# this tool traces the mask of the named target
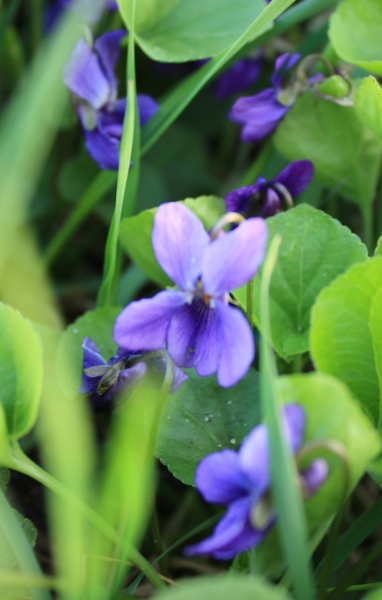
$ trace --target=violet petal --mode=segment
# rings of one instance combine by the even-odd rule
[[[120,52],[120,42],[126,35],[126,31],[121,29],[115,30],[106,33],[97,38],[94,44],[94,49],[97,53],[100,64],[109,83],[110,91],[110,95],[109,100],[114,101],[117,95],[117,80],[114,71]]]
[[[253,336],[251,328],[247,320],[241,311],[237,308],[225,304],[223,301],[216,300],[216,310],[219,316],[219,325],[221,333],[221,352],[217,375],[217,382],[223,387],[229,387],[235,385],[247,372],[254,358],[255,352],[255,348]]]
[[[303,192],[312,179],[314,172],[314,167],[312,162],[308,160],[301,160],[299,161],[295,161],[291,163],[277,175],[277,176],[273,181],[284,185],[291,195],[294,198]]]
[[[278,57],[275,63],[274,74],[272,75],[271,82],[274,88],[278,89],[281,88],[286,72],[292,68],[300,59],[302,55],[295,53],[296,54],[285,53]]]
[[[195,477],[195,485],[206,501],[211,503],[220,504],[229,504],[241,497],[248,494],[247,483],[240,469],[239,458],[238,453],[230,449],[226,449],[206,456],[199,464],[196,470]]]
[[[191,304],[186,304],[173,315],[168,331],[167,346],[169,354],[177,365],[185,367],[195,366],[198,374],[204,376],[213,374],[217,369],[221,346],[220,324],[215,309],[210,308],[201,298],[195,298]]]
[[[274,130],[279,122],[289,109],[289,106],[285,106],[278,102],[274,88],[268,88],[256,95],[239,98],[234,104],[228,116],[231,120],[244,126],[241,135],[241,139],[246,142],[257,141]]]
[[[137,101],[139,115],[140,125],[142,128],[148,120],[149,121],[159,109],[159,105],[151,96],[143,94],[137,94]]]
[[[268,434],[267,428],[264,424],[260,424],[252,430],[252,431],[243,442],[239,450],[239,455],[240,467],[242,471],[251,483],[252,494],[255,503],[267,489],[270,483],[269,466],[269,457]]]
[[[307,487],[309,493],[309,497],[315,494],[325,481],[327,479],[329,472],[329,468],[328,464],[326,460],[321,458],[313,460],[307,469],[301,472],[301,476],[302,476]]]
[[[119,346],[126,348],[133,352],[140,350],[143,346],[146,350],[155,350],[163,348],[166,340],[167,330],[171,319],[174,313],[185,301],[185,294],[177,291],[164,291],[159,293],[151,299],[144,299],[131,303],[121,312],[116,321],[113,334],[114,339]]]
[[[245,213],[248,209],[250,200],[253,196],[259,189],[260,186],[257,184],[249,186],[243,186],[237,189],[230,192],[226,195],[224,200],[227,212],[232,212]]]
[[[262,218],[251,218],[241,223],[238,227],[215,240],[205,249],[202,265],[202,273],[203,291],[212,296],[223,297],[226,293],[248,282],[256,273],[263,260],[265,253],[266,242],[268,234],[266,224]]]
[[[226,513],[220,521],[209,538],[197,544],[190,546],[185,549],[185,554],[189,556],[200,554],[211,554],[217,558],[232,558],[238,553],[247,549],[260,542],[264,536],[264,532],[258,532],[251,527],[249,520],[249,515],[251,507],[251,497],[246,497],[236,501],[231,504]]]
[[[95,109],[99,109],[107,103],[111,97],[112,91],[107,76],[101,67],[98,57],[90,46],[82,38],[76,45],[63,70],[63,80],[66,86],[75,94],[90,104]]]
[[[201,273],[202,258],[205,250],[209,243],[209,237],[201,222],[192,211],[182,204],[173,202],[160,205],[155,216],[152,237],[152,245],[158,262],[170,278],[183,290],[190,291],[195,288],[196,282]]]

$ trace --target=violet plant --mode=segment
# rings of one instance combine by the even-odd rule
[[[381,504],[381,359],[382,271],[381,164],[382,158],[380,29],[382,6],[379,0],[264,0],[187,2],[73,0],[69,1],[0,4],[0,48],[3,97],[0,129],[1,291],[0,314],[0,475],[1,597],[16,599],[111,600],[146,595],[171,600],[211,597],[313,600],[378,597],[382,586],[379,575]],[[171,81],[155,68],[157,62],[181,66]],[[55,21],[46,31],[50,9]]]

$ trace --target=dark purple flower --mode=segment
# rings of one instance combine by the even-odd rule
[[[78,99],[77,111],[84,131],[86,146],[90,154],[102,169],[118,169],[119,161],[119,148],[121,139],[126,108],[126,98],[117,100],[117,81],[114,71],[120,51],[120,42],[127,33],[123,30],[116,30],[107,33],[98,38],[92,47],[82,38],[78,43],[64,69],[63,76],[64,82]],[[157,112],[159,106],[152,98],[146,95],[138,95],[137,100],[141,127]]]
[[[302,193],[310,182],[313,176],[314,170],[313,164],[308,160],[295,161],[291,163],[272,180],[268,181],[262,177],[258,177],[256,183],[250,186],[244,186],[228,193],[225,198],[225,204],[228,212],[237,212],[249,216],[256,214],[260,214],[264,218],[272,216],[281,210],[282,199],[290,205],[295,197]]]
[[[217,559],[232,559],[239,553],[252,548],[261,542],[276,520],[269,491],[270,485],[270,475],[268,433],[265,425],[261,424],[254,429],[245,440],[238,451],[227,449],[212,454],[204,458],[197,467],[194,483],[206,501],[215,504],[223,504],[227,506],[227,511],[209,538],[186,548],[185,553],[189,556],[201,554],[211,554]],[[303,408],[295,403],[284,406],[283,426],[289,448],[295,455],[302,446],[305,426],[305,416]],[[324,459],[318,458],[313,460],[307,469],[299,472],[301,489],[305,500],[312,496],[326,480],[328,473],[328,465]]]
[[[99,0],[95,3],[94,0],[81,0],[79,3],[77,0],[76,9],[79,17],[90,23],[98,21],[104,9],[115,11],[118,10],[118,4],[113,0],[109,0],[105,1]],[[70,8],[74,4],[74,0],[53,0],[44,11],[44,29],[47,33],[53,27],[64,10]]]
[[[263,219],[250,219],[242,223],[234,230],[212,241],[197,216],[180,203],[167,203],[160,206],[155,215],[152,239],[153,248],[159,264],[180,289],[162,291],[152,298],[134,302],[125,308],[117,319],[114,331],[114,339],[118,345],[134,351],[142,346],[148,349],[159,349],[166,344],[167,350],[174,363],[181,367],[195,367],[199,375],[206,376],[216,372],[219,384],[224,387],[232,386],[245,375],[254,357],[254,343],[251,329],[242,312],[229,304],[229,292],[247,282],[254,276],[264,257],[267,230]]]
[[[125,349],[119,348],[116,355],[106,362],[102,356],[95,342],[85,337],[82,346],[84,350],[82,379],[79,393],[91,394],[93,404],[98,409],[110,406],[111,399],[122,390],[126,395],[144,376],[148,372],[152,375],[158,375],[163,379],[166,368],[166,362],[164,357],[144,357],[145,351],[141,351],[133,354]],[[175,366],[173,382],[170,393],[175,393],[188,376]]]
[[[272,86],[255,95],[241,98],[235,102],[229,114],[229,119],[244,126],[241,133],[241,139],[245,142],[258,141],[273,131],[279,122],[290,108],[295,100],[295,94],[286,94],[283,88],[287,74],[296,64],[300,58],[300,54],[283,54],[276,60],[274,73],[271,79]]]
[[[225,72],[219,77],[216,83],[216,95],[218,99],[224,99],[232,95],[243,91],[257,81],[261,72],[263,60],[262,55],[244,58],[236,62]]]

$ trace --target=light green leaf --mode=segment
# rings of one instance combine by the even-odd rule
[[[132,260],[145,272],[148,277],[162,287],[171,286],[173,283],[158,264],[152,247],[151,240],[154,217],[157,209],[155,208],[144,211],[133,217],[126,218],[121,222],[120,231],[120,239],[123,247]],[[188,198],[182,202],[199,217],[208,231],[224,213],[225,209],[223,200],[214,196],[202,196],[195,199]]]
[[[382,142],[382,91],[377,81],[374,77],[370,76],[363,80],[357,89],[355,94],[354,101],[355,109],[358,116],[365,126],[371,129],[379,141]]]
[[[354,266],[338,278],[327,288],[321,292],[312,311],[311,344],[312,357],[318,370],[331,374],[344,381],[377,426],[381,427],[382,346],[382,257],[378,256],[370,260]]]
[[[189,378],[174,396],[170,396],[162,412],[157,438],[156,455],[179,480],[192,486],[196,467],[204,456],[227,447],[235,449],[254,426],[258,424],[260,416],[259,401],[258,374],[253,370],[234,387],[227,389],[219,387],[214,377],[199,377],[192,371],[188,371]]]
[[[329,35],[335,50],[342,59],[359,66],[378,75],[382,75],[382,53],[381,40],[382,0],[343,0],[331,18],[330,23]]]
[[[282,238],[278,259],[272,278],[270,292],[271,333],[273,345],[277,353],[286,360],[290,360],[294,355],[307,351],[309,347],[310,312],[319,292],[340,274],[346,271],[353,263],[366,260],[367,252],[360,239],[347,228],[321,211],[307,205],[303,204],[266,220],[269,233],[268,248],[276,234],[280,234]],[[260,300],[261,268],[254,282],[254,320],[257,327],[261,328],[260,319]],[[246,308],[246,285],[233,293]]]
[[[211,600],[211,598],[219,598],[219,600],[231,600],[236,597],[242,600],[287,600],[291,598],[280,586],[276,588],[270,585],[257,576],[248,577],[241,575],[227,574],[229,575],[220,575],[213,577],[201,577],[186,581],[182,587],[174,586],[165,590],[157,595],[158,600],[200,600]]]
[[[250,23],[255,20],[266,6],[264,0],[241,0],[234,4],[228,0],[209,0],[209,2],[195,2],[195,0],[145,0],[138,3],[135,28],[137,42],[145,53],[154,60],[168,62],[181,62],[200,59],[209,58],[217,54],[236,41],[245,31]],[[121,13],[128,27],[131,0],[119,0]]]
[[[6,305],[0,303],[0,370],[1,392],[0,401],[5,414],[8,433],[11,438],[18,438],[28,433],[35,423],[41,394],[43,370],[41,341],[32,324],[17,311]]]
[[[376,249],[375,250],[375,255],[382,255],[382,235],[378,240]]]
[[[373,201],[378,178],[382,152],[382,147],[370,130],[365,128],[358,118],[354,108],[341,106],[319,98],[310,93],[305,93],[295,104],[285,117],[278,129],[275,138],[276,148],[290,160],[309,159],[314,163],[316,178],[325,185],[354,201],[362,208],[368,208]]]
[[[101,354],[107,362],[115,353],[117,348],[112,336],[113,329],[116,318],[121,311],[121,308],[115,307],[110,307],[106,308],[102,308],[87,312],[68,327],[61,337],[57,354],[57,370],[60,383],[63,391],[70,396],[76,395],[80,386],[83,358],[83,351],[82,344],[85,337],[91,338],[97,345]]]

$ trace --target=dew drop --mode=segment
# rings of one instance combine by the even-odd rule
[[[233,438],[230,440],[230,443],[234,445],[235,443],[236,445],[236,440],[237,439]]]

